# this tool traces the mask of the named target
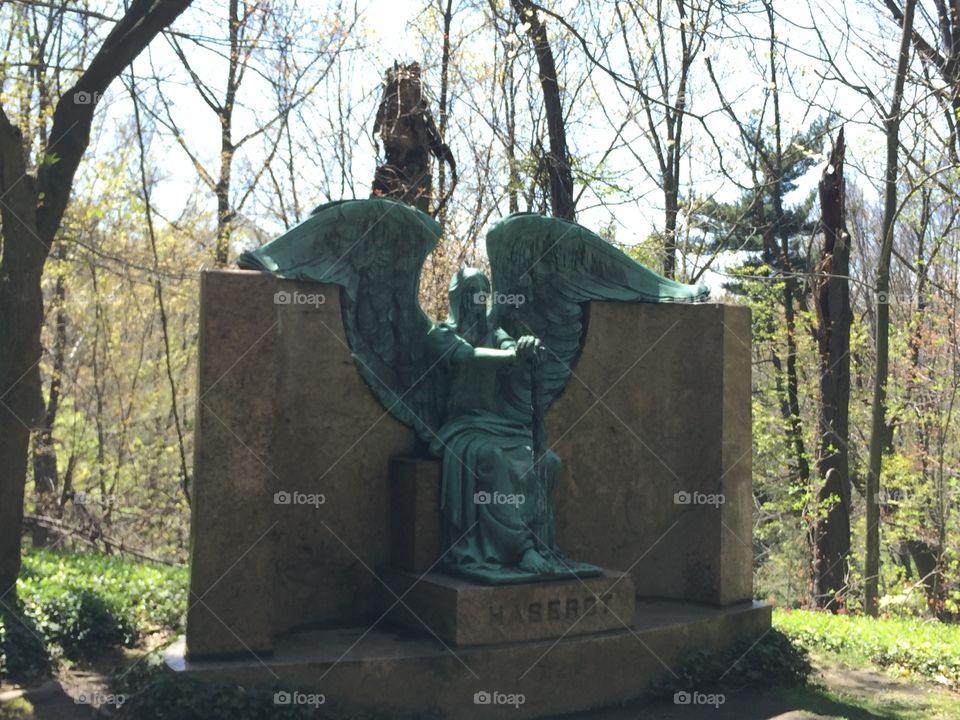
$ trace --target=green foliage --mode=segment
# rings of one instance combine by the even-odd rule
[[[295,690],[279,686],[248,688],[225,682],[204,682],[174,673],[165,667],[159,657],[153,655],[137,666],[125,677],[127,700],[120,710],[119,717],[131,720],[307,720],[323,720],[335,718],[346,720],[384,720],[404,717],[395,711],[381,713],[349,712],[341,708],[320,704],[283,705],[276,702],[276,694]],[[420,713],[417,718],[430,718]]]
[[[270,692],[260,691],[226,683],[206,683],[193,679],[175,676],[171,673],[163,673],[152,683],[125,703],[121,717],[135,718],[139,720],[257,720],[312,718],[318,717],[312,706],[277,706]]]
[[[115,645],[134,646],[147,634],[156,630],[181,628],[186,599],[187,574],[185,569],[129,562],[115,557],[91,553],[63,554],[46,550],[33,550],[25,555],[18,590],[26,614],[43,637],[63,650],[68,657],[87,655],[100,648]]]
[[[899,618],[887,618],[875,619],[864,616],[838,615],[822,612],[781,610],[774,613],[774,626],[798,644],[809,649],[814,648],[868,659],[884,667],[899,667],[933,679],[946,680],[954,686],[960,685],[960,627],[933,621]]]
[[[745,688],[762,682],[764,687],[789,686],[805,683],[813,671],[806,650],[794,643],[785,634],[772,629],[756,641],[752,640],[740,642],[724,653],[701,651],[686,655],[674,670],[674,674],[656,688],[654,695],[668,695],[679,690],[689,690],[694,688],[700,691]]]
[[[51,657],[40,631],[30,617],[26,616],[20,607],[11,606],[4,602],[0,606],[0,678],[10,678],[21,683],[48,674],[51,666]]]

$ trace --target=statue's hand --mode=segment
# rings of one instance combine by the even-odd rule
[[[533,335],[519,337],[516,346],[515,351],[517,359],[528,359],[534,356],[539,351],[542,346],[540,340]]]

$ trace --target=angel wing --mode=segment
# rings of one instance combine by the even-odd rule
[[[707,298],[709,291],[706,287],[681,284],[651,271],[584,227],[571,222],[530,213],[516,213],[498,222],[487,232],[486,243],[496,297],[516,298],[510,305],[493,304],[494,322],[514,337],[536,335],[546,346],[543,380],[546,407],[554,401],[566,384],[581,347],[583,303],[590,300],[605,300],[643,302],[698,302]],[[530,406],[529,389],[515,385],[507,402],[522,416]]]
[[[419,278],[425,260],[440,238],[441,228],[430,216],[403,203],[384,198],[332,202],[318,207],[308,218],[258,250],[244,252],[237,262],[241,268],[265,271],[290,279],[341,285],[341,309],[346,336],[357,367],[378,400],[394,417],[415,429],[428,442],[442,417],[442,405],[445,393],[427,353],[427,334],[434,324],[422,310],[417,301]]]

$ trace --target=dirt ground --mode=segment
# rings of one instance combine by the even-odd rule
[[[815,657],[818,674],[811,685],[800,688],[748,688],[738,692],[727,692],[721,704],[713,697],[714,704],[636,703],[613,709],[564,716],[563,720],[917,720],[954,720],[960,717],[960,694],[932,683],[898,677],[877,669],[845,666],[832,657]],[[89,720],[111,714],[118,699],[110,694],[109,679],[110,663],[99,662],[96,667],[63,669],[58,678],[25,690],[9,686],[0,686],[0,720]],[[94,710],[100,706],[107,712],[99,714]]]
[[[757,688],[726,694],[722,705],[681,705],[668,701],[650,704],[632,704],[621,708],[566,716],[564,720],[839,720],[960,720],[960,695],[947,688],[925,681],[900,678],[878,669],[846,666],[830,656],[817,656],[813,659],[817,674],[810,686],[799,688]]]

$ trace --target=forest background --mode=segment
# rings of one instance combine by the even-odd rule
[[[270,240],[327,200],[367,196],[383,150],[375,126],[385,71],[395,63],[420,62],[426,105],[456,161],[456,185],[448,166],[433,162],[431,205],[445,232],[421,279],[421,304],[437,319],[444,317],[447,280],[463,263],[484,265],[483,235],[492,222],[517,209],[571,217],[665,275],[710,284],[715,300],[749,304],[753,312],[754,535],[756,594],[785,605],[929,615],[952,621],[960,611],[960,443],[954,411],[960,386],[958,319],[960,99],[960,0],[847,0],[841,3],[713,0],[561,1],[542,6],[527,0],[297,3],[291,0],[131,3],[0,1],[0,69],[0,593],[17,577],[21,536],[34,545],[84,547],[172,564],[187,562],[200,268],[232,265],[239,252]]]

